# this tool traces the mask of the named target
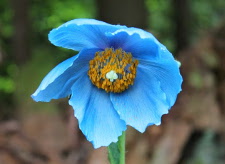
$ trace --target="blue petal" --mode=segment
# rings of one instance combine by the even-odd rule
[[[96,149],[102,146],[108,146],[112,142],[117,142],[118,138],[122,133],[122,131],[126,131],[126,125],[124,121],[120,120],[119,116],[113,107],[109,97],[109,94],[93,85],[87,75],[83,75],[75,82],[72,88],[72,95],[68,103],[73,107],[75,111],[75,115],[79,122],[79,126],[82,131],[88,140],[93,144]]]
[[[105,33],[109,32],[113,32],[117,30],[122,28],[126,28],[125,26],[113,25],[100,21],[99,21],[92,19],[76,19],[68,22],[62,25],[57,28],[52,30],[49,34],[49,39],[52,44],[62,47],[78,51],[84,48],[99,48],[104,49],[108,47],[109,47],[108,42],[108,40],[105,34]]]
[[[129,125],[130,125],[141,132],[144,132],[147,126],[154,124],[159,125],[161,122],[161,115],[168,113],[168,109],[169,107],[166,101],[165,93],[161,90],[159,81],[147,71],[139,68],[137,70],[137,75],[133,86],[132,86],[123,92],[118,94],[116,93],[110,93],[110,97],[114,107],[117,111],[121,119],[125,121]]]
[[[93,49],[85,50],[85,49],[79,53],[79,54],[68,59],[64,61],[58,65],[48,73],[41,83],[37,90],[32,94],[32,98],[36,101],[39,101],[48,102],[52,99],[57,99],[66,97],[70,95],[71,93],[71,88],[73,84],[81,74],[86,74],[88,69],[89,64],[88,63],[94,56],[95,52],[99,50],[97,49]]]
[[[162,48],[159,53],[160,57],[159,59],[155,60],[149,60],[151,61],[145,60],[139,60],[139,65],[137,66],[143,69],[144,69],[154,76],[160,83],[162,91],[166,94],[167,103],[169,104],[169,107],[172,107],[174,104],[176,100],[178,94],[182,89],[181,90],[181,85],[183,80],[179,70],[179,63],[175,60],[174,59],[172,55],[166,48]]]
[[[139,38],[146,39],[150,39],[154,40],[158,45],[159,42],[151,33],[141,29],[133,27],[129,27],[131,28],[127,28],[119,29],[112,34],[114,35],[121,32],[125,32],[131,36],[132,35],[137,34],[141,37]]]
[[[158,56],[158,52],[161,46],[161,45],[157,40],[152,34],[147,32],[140,29],[134,28],[125,28],[127,29],[122,29],[118,30],[113,33],[109,34],[108,35],[110,41],[110,45],[116,49],[118,48],[122,48],[123,50],[127,52],[131,52],[134,58],[141,59],[145,59],[150,60],[153,58],[157,58]]]

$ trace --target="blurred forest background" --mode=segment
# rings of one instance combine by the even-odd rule
[[[115,24],[123,24],[145,29],[153,33],[174,55],[182,63],[181,71],[184,78],[183,91],[179,96],[175,106],[171,109],[170,114],[162,116],[162,126],[150,126],[143,135],[130,127],[127,133],[127,151],[126,156],[127,164],[225,164],[225,34],[225,0],[219,0],[97,0],[48,0],[44,1],[38,0],[0,0],[0,164],[107,164],[107,153],[105,147],[95,150],[85,138],[79,129],[71,107],[67,104],[67,99],[57,100],[50,103],[34,103],[30,97],[40,83],[43,77],[56,65],[67,58],[75,54],[75,52],[51,45],[47,37],[49,31],[67,21],[76,18],[94,18]]]

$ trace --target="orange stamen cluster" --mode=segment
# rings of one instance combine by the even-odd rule
[[[131,53],[127,53],[121,49],[117,49],[115,50],[111,48],[100,52],[96,52],[94,59],[89,61],[89,69],[88,74],[90,79],[94,85],[105,90],[107,92],[113,92],[118,93],[128,89],[129,85],[133,85],[135,77],[136,77],[136,71],[138,63],[138,60],[134,60],[132,57]],[[116,78],[112,79],[108,79],[106,75],[106,74],[110,72],[114,72],[117,74]]]

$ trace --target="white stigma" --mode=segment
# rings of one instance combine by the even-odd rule
[[[114,70],[112,70],[106,74],[106,78],[110,80],[112,83],[116,78],[117,80],[118,76]]]

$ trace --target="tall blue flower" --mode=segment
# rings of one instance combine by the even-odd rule
[[[144,132],[147,126],[154,124],[158,126],[161,122],[161,116],[167,113],[170,108],[174,105],[177,95],[181,90],[182,79],[179,69],[179,65],[172,55],[152,34],[137,28],[123,26],[119,25],[113,25],[92,19],[75,19],[64,24],[53,30],[49,33],[49,40],[54,45],[74,50],[79,52],[77,55],[65,60],[48,73],[32,97],[36,101],[41,101],[48,102],[52,99],[57,99],[66,97],[70,95],[69,104],[73,107],[75,115],[79,122],[79,127],[89,141],[97,148],[101,146],[107,146],[112,142],[116,142],[118,138],[126,129],[126,125],[130,125],[139,131]]]

